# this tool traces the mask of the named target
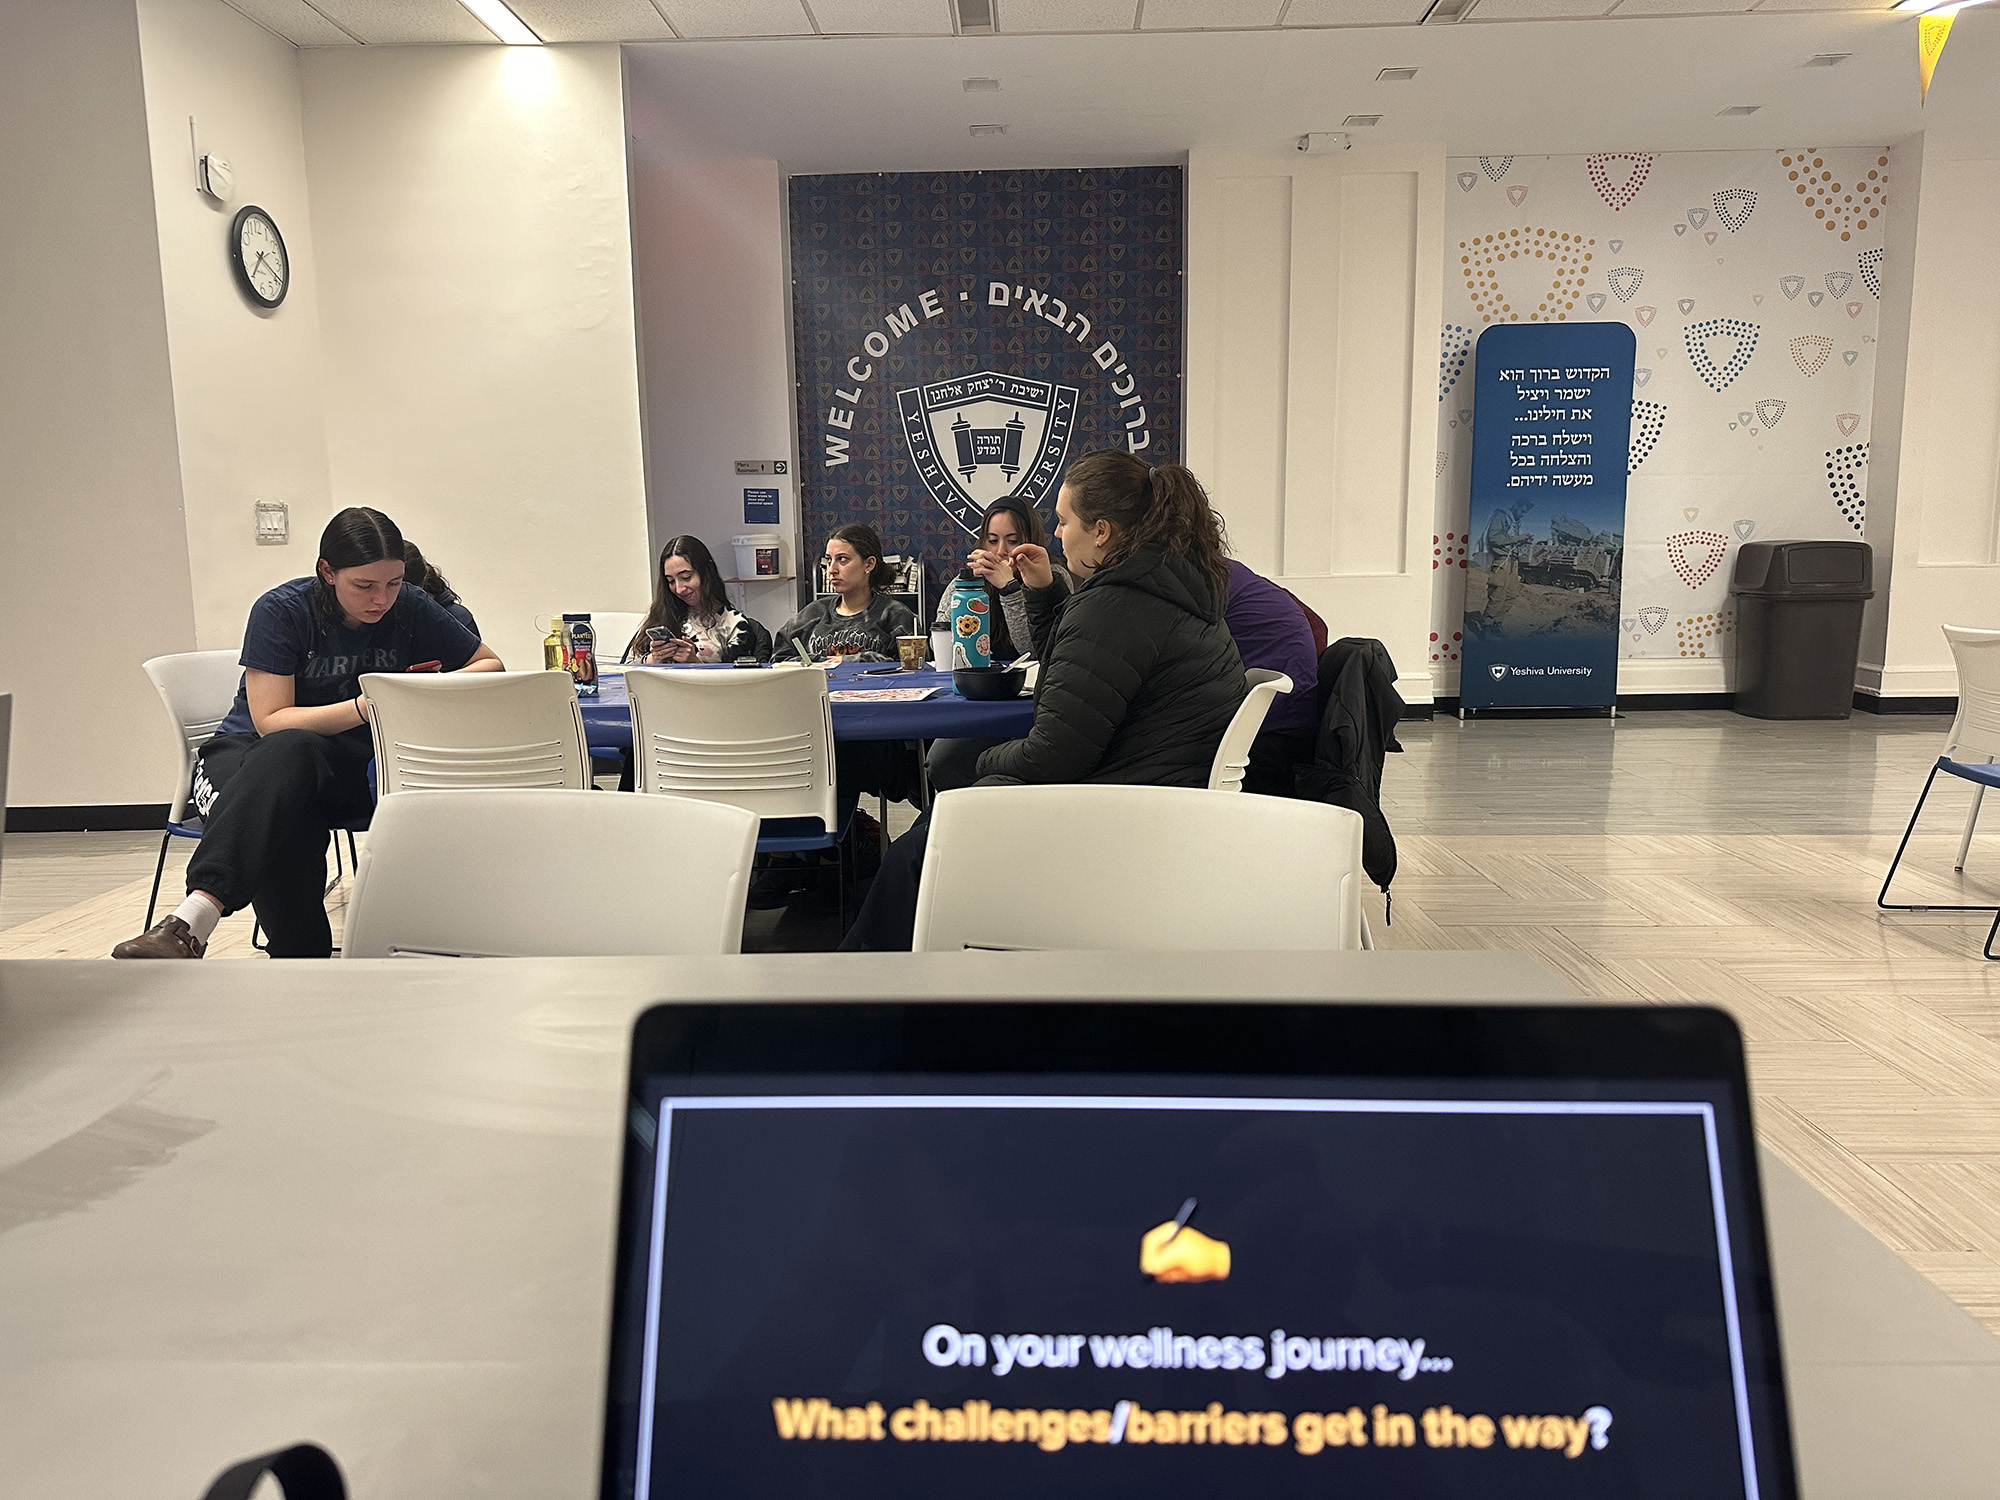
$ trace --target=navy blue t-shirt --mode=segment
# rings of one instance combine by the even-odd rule
[[[239,662],[243,667],[294,678],[295,704],[306,707],[323,706],[356,698],[359,675],[371,672],[402,672],[409,666],[436,660],[446,672],[462,668],[477,651],[480,640],[420,589],[406,584],[393,607],[377,624],[352,629],[328,624],[315,603],[317,580],[309,576],[285,583],[265,593],[250,610]],[[217,733],[256,733],[241,680],[235,702]]]

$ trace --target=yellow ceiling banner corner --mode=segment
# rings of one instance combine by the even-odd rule
[[[1948,11],[1940,14],[1927,14],[1919,17],[1918,26],[1920,82],[1921,89],[1920,100],[1926,100],[1936,67],[1949,35],[1954,18],[1954,12]]]

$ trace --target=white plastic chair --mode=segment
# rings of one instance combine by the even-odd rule
[[[1244,673],[1251,689],[1233,717],[1218,747],[1212,766],[1208,784],[1210,791],[1240,792],[1254,742],[1276,696],[1293,690],[1293,681],[1285,674],[1266,669],[1251,669]]]
[[[826,670],[819,668],[744,670],[633,667],[624,675],[631,710],[636,790],[723,802],[748,810],[763,820],[787,820],[792,825],[769,828],[758,840],[759,853],[812,852],[838,846],[845,832],[838,813],[831,712]],[[842,927],[845,923],[845,855],[837,874]]]
[[[719,954],[738,953],[758,820],[741,809],[686,799],[644,798],[568,790],[509,789],[489,791],[412,791],[384,800],[377,812],[348,906],[342,954],[348,958],[380,958],[409,954],[482,957]]]
[[[1962,875],[1986,789],[2000,786],[2000,697],[2000,631],[1944,626],[1943,631],[1953,652],[1958,680],[1958,708],[1943,751],[1930,771],[1877,898],[1878,908],[1902,911],[1995,911],[1995,920],[1982,949],[1985,959],[2000,959],[1993,946],[2000,935],[2000,908],[1988,905],[1906,905],[1887,902],[1886,897],[1935,779],[1941,771],[1972,783],[1973,796],[1953,869]]]
[[[966,788],[943,792],[934,803],[917,902],[913,949],[945,952],[968,947],[1174,951],[1352,950],[1367,947],[1362,911],[1362,819],[1350,810],[1317,803],[1184,788],[1100,784]],[[1051,878],[1046,851],[1021,838],[1023,828],[1061,832],[1060,878]]]
[[[359,681],[368,699],[375,747],[379,798],[415,789],[590,788],[591,766],[573,680],[565,671],[452,674],[366,674]]]

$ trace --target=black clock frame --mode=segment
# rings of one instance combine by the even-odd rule
[[[256,205],[245,205],[233,218],[230,234],[230,256],[240,287],[260,307],[273,310],[284,301],[289,289],[291,277],[289,251],[275,222],[267,211]],[[282,282],[277,298],[268,299],[259,291],[251,279],[242,254],[242,232],[245,222],[253,215],[262,220],[270,230],[283,257]]]

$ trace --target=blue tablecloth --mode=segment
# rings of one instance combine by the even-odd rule
[[[832,718],[835,740],[874,741],[962,738],[1012,739],[1026,737],[1034,717],[1032,700],[1024,697],[996,703],[965,700],[953,692],[950,674],[928,671],[879,676],[861,676],[866,664],[846,664],[829,670],[832,688],[905,687],[938,687],[943,690],[925,701],[894,703],[833,703]],[[622,675],[611,673],[602,677],[598,696],[579,699],[589,745],[600,748],[630,748],[632,741],[630,711]],[[626,670],[740,670],[735,668],[630,668]]]

